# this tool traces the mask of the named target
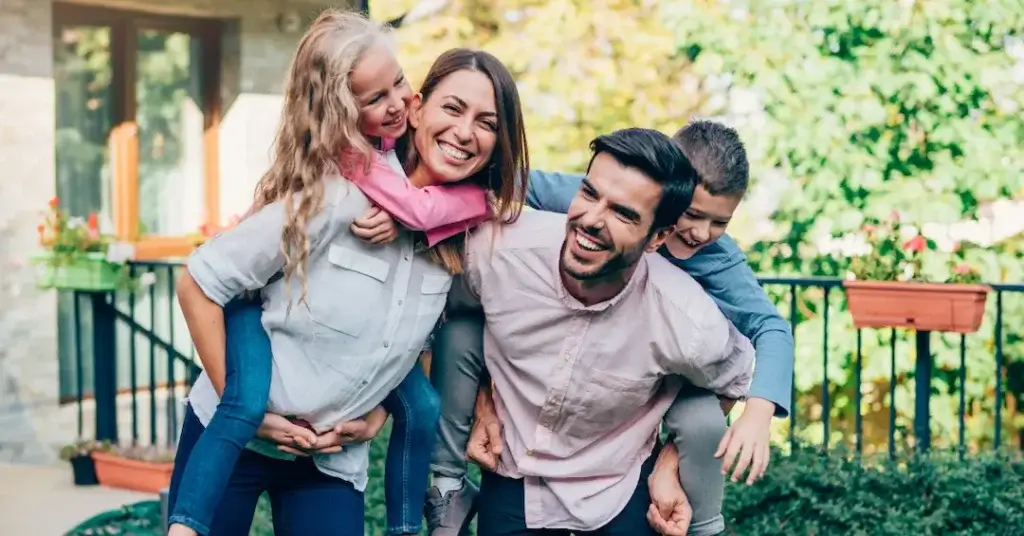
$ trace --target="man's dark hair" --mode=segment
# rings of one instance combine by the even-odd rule
[[[744,146],[735,130],[720,123],[703,120],[691,123],[678,131],[672,138],[680,144],[684,153],[699,175],[700,183],[709,194],[716,196],[722,195],[742,197],[748,188],[749,178],[749,164]]]
[[[591,163],[598,154],[607,153],[623,166],[639,170],[662,186],[662,196],[655,211],[652,232],[675,224],[690,204],[698,181],[697,173],[678,144],[666,135],[655,130],[640,128],[627,128],[597,137],[591,142],[590,147],[593,152]]]

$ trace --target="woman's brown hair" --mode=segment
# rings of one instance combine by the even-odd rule
[[[529,157],[521,106],[517,87],[511,74],[502,62],[492,55],[483,51],[460,48],[449,50],[438,57],[431,67],[420,89],[423,102],[428,102],[436,87],[445,79],[454,73],[464,70],[479,72],[489,79],[493,87],[498,123],[496,142],[493,153],[487,165],[473,176],[465,180],[474,182],[492,194],[494,219],[502,223],[513,223],[521,213],[527,189],[529,170]],[[465,235],[461,234],[442,241],[431,249],[432,257],[454,275],[463,271],[462,253],[465,245]],[[410,144],[412,137],[411,132],[398,144],[399,154],[407,154],[407,170],[416,167],[418,157]]]

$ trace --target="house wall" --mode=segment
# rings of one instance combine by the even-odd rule
[[[54,136],[55,114],[53,72],[52,15],[57,6],[50,0],[4,0],[0,5],[0,462],[44,463],[53,461],[58,448],[76,437],[76,407],[58,405],[57,298],[53,292],[35,289],[28,257],[37,249],[37,227],[41,212],[55,193]],[[228,21],[224,42],[223,95],[225,106],[221,134],[221,214],[225,217],[243,212],[251,198],[252,187],[268,163],[268,151],[277,125],[282,82],[294,46],[302,31],[282,32],[277,21],[283,13],[308,18],[328,3],[303,0],[85,0],[74,3],[178,15],[219,18]],[[90,435],[87,411],[85,435]]]

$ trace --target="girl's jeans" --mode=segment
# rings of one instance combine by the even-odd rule
[[[226,382],[222,398],[213,418],[195,443],[182,474],[170,522],[185,525],[202,534],[208,534],[214,515],[237,461],[245,446],[254,436],[264,417],[269,395],[272,361],[270,341],[261,321],[262,309],[260,301],[238,298],[225,306],[226,356]],[[416,366],[394,392],[382,404],[394,419],[385,468],[385,495],[389,535],[419,534],[424,500],[427,491],[431,451],[435,442],[441,402],[420,366]]]

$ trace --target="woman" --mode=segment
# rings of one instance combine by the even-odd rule
[[[264,324],[276,335],[270,410],[309,418],[318,430],[361,416],[381,403],[415,365],[416,357],[440,315],[452,273],[460,272],[462,239],[456,236],[427,251],[415,251],[411,237],[405,236],[386,246],[367,248],[352,237],[348,224],[369,206],[364,197],[341,181],[324,182],[324,209],[308,218],[308,283],[285,278],[265,286]],[[468,176],[495,194],[499,216],[509,221],[518,215],[528,164],[519,99],[510,74],[492,55],[457,49],[439,57],[410,109],[410,133],[397,144],[405,153],[410,182],[419,186],[462,180]],[[280,533],[361,534],[368,448],[365,444],[348,445],[340,452],[325,454],[340,446],[336,432],[323,433],[312,458],[280,459],[279,452],[265,442],[242,453],[216,514],[209,534],[247,534],[258,495],[267,490],[273,504],[275,529]],[[277,243],[286,206],[263,210],[211,243],[205,260],[257,268],[233,279],[229,275],[246,269],[206,270],[206,288],[200,282],[191,292],[233,295],[248,287],[260,288],[286,261]],[[195,383],[181,437],[174,481],[216,405],[216,393],[205,374]],[[294,448],[284,424],[262,430],[262,435]],[[432,444],[419,445],[428,459]]]

